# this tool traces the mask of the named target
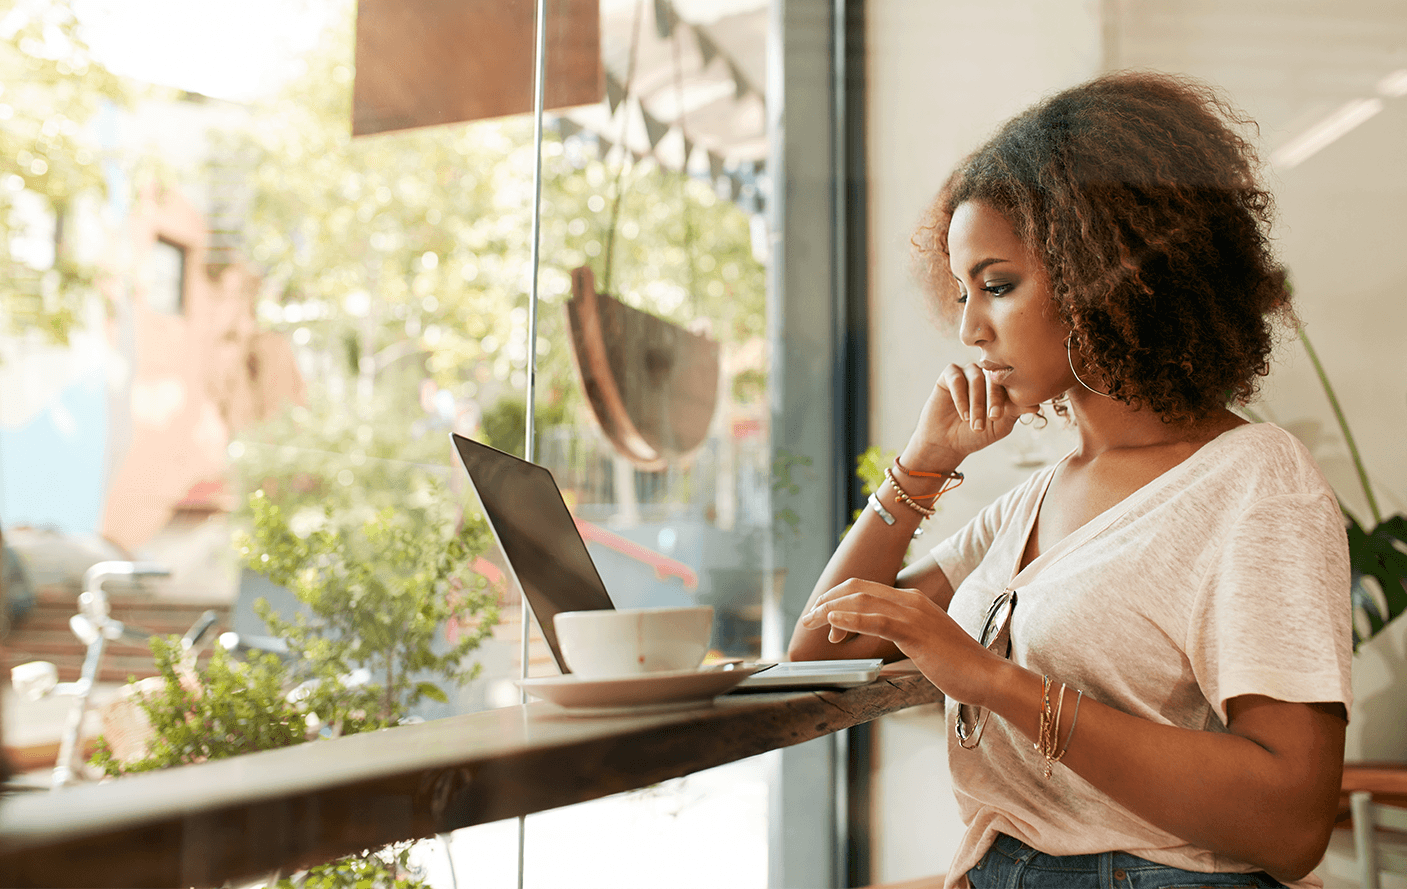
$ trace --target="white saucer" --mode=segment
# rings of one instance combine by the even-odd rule
[[[518,680],[517,684],[531,695],[550,701],[574,715],[630,715],[684,709],[711,703],[713,698],[733,688],[749,676],[769,666],[727,664],[685,671],[658,672],[617,678],[583,679],[573,674]]]

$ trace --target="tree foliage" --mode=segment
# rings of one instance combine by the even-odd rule
[[[524,116],[352,138],[348,133],[352,78],[351,4],[345,17],[308,61],[307,75],[255,115],[261,124],[225,145],[222,163],[239,165],[247,188],[244,250],[265,274],[263,297],[276,326],[300,334],[310,349],[327,357],[328,373],[348,376],[348,396],[366,399],[386,368],[409,361],[457,396],[489,407],[506,391],[521,389],[529,355],[528,304],[532,281],[530,236],[535,153],[531,121]],[[624,189],[616,231],[611,289],[627,301],[685,324],[708,325],[721,340],[742,340],[763,334],[765,283],[762,266],[753,255],[748,216],[703,182],[662,169],[648,159],[626,169],[601,161],[590,138],[561,138],[549,131],[544,144],[539,328],[535,345],[547,399],[574,399],[576,386],[567,347],[564,311],[572,268],[591,263],[600,281],[617,185]]]
[[[236,541],[246,565],[291,591],[312,615],[280,616],[264,604],[257,610],[272,634],[287,641],[298,678],[309,682],[309,707],[323,724],[361,729],[393,725],[425,698],[448,700],[440,681],[460,686],[478,674],[479,664],[466,664],[466,657],[487,638],[498,619],[497,592],[486,577],[473,571],[474,560],[490,546],[491,534],[482,519],[465,522],[447,536],[437,535],[387,509],[356,532],[335,525],[300,534],[291,529],[280,508],[258,491],[251,496],[253,531]],[[444,651],[436,651],[436,638],[452,620],[460,637]],[[370,671],[370,682],[354,690],[344,680],[359,667]],[[321,689],[333,690],[324,700]]]
[[[52,341],[63,343],[77,320],[81,303],[92,291],[94,270],[80,262],[66,246],[65,216],[81,196],[103,194],[102,154],[91,133],[85,129],[103,103],[124,101],[127,94],[117,79],[92,57],[80,34],[71,0],[0,0],[0,242],[8,248],[0,251],[0,324],[7,333],[39,331]]]
[[[365,525],[360,536],[326,528],[301,536],[290,528],[280,509],[261,494],[254,494],[252,532],[241,536],[240,552],[248,565],[290,589],[311,613],[285,618],[261,603],[259,610],[272,633],[289,644],[286,656],[254,652],[240,661],[217,649],[207,665],[197,668],[186,658],[177,639],[152,639],[153,656],[164,682],[158,693],[139,697],[153,729],[146,757],[121,764],[106,750],[98,761],[108,774],[150,770],[286,746],[323,734],[349,734],[398,724],[425,698],[447,701],[445,686],[458,687],[478,675],[479,665],[468,658],[490,634],[498,619],[497,590],[471,567],[476,556],[486,548],[489,533],[482,521],[466,523],[447,536],[430,535],[387,512]],[[457,639],[443,648],[436,642],[453,621]]]
[[[283,511],[291,525],[301,532],[330,523],[356,529],[389,507],[432,531],[458,520],[458,508],[452,497],[452,481],[463,473],[454,471],[449,434],[454,419],[423,408],[417,390],[417,372],[409,369],[384,376],[368,404],[358,406],[322,385],[311,385],[307,405],[291,405],[268,421],[243,431],[232,447],[231,471],[242,494],[243,518],[248,519],[249,494],[257,491]]]
[[[273,612],[263,600],[255,606],[272,633],[289,643],[286,656],[254,652],[239,660],[218,649],[206,665],[196,669],[176,638],[152,640],[152,650],[162,681],[157,692],[136,697],[151,729],[145,754],[123,762],[101,738],[92,762],[110,776],[196,763],[391,726],[405,720],[423,699],[447,701],[446,686],[458,687],[479,674],[479,665],[468,658],[490,634],[498,618],[498,591],[472,569],[475,557],[486,549],[489,533],[482,520],[464,523],[447,536],[428,533],[424,523],[408,521],[387,509],[355,534],[334,526],[300,534],[291,529],[281,509],[260,492],[251,497],[253,529],[238,542],[246,564],[291,590],[310,613],[286,618]],[[278,882],[279,887],[421,887],[409,863],[409,843],[341,858]],[[458,638],[444,647],[437,641],[452,621]]]
[[[177,637],[151,639],[151,648],[161,681],[157,692],[139,695],[137,702],[151,728],[146,755],[126,761],[120,760],[102,737],[91,762],[109,776],[149,771],[177,765],[192,764],[302,743],[309,737],[305,710],[285,699],[288,692],[287,666],[272,655],[254,653],[241,663],[219,648],[198,672],[192,669]]]

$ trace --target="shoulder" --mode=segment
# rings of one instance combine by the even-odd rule
[[[1204,446],[1198,455],[1196,475],[1204,482],[1225,489],[1227,493],[1255,500],[1282,495],[1305,495],[1335,499],[1333,491],[1304,444],[1284,429],[1272,423],[1252,423],[1238,426],[1222,434]]]
[[[1194,518],[1215,550],[1231,553],[1257,548],[1264,552],[1263,558],[1286,563],[1316,553],[1329,553],[1335,564],[1347,558],[1343,516],[1336,495],[1302,442],[1280,427],[1266,423],[1240,425],[1203,447],[1186,491],[1192,498]]]

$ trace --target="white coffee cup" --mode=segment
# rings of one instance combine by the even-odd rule
[[[554,625],[563,656],[569,669],[581,679],[594,679],[633,676],[656,672],[698,669],[707,652],[712,633],[713,609],[710,605],[679,607],[592,610],[557,613],[554,617]]]

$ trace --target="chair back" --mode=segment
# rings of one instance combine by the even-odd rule
[[[1407,809],[1375,802],[1370,791],[1361,790],[1350,793],[1350,801],[1354,838],[1361,885],[1366,889],[1380,889],[1382,873],[1407,875]]]

